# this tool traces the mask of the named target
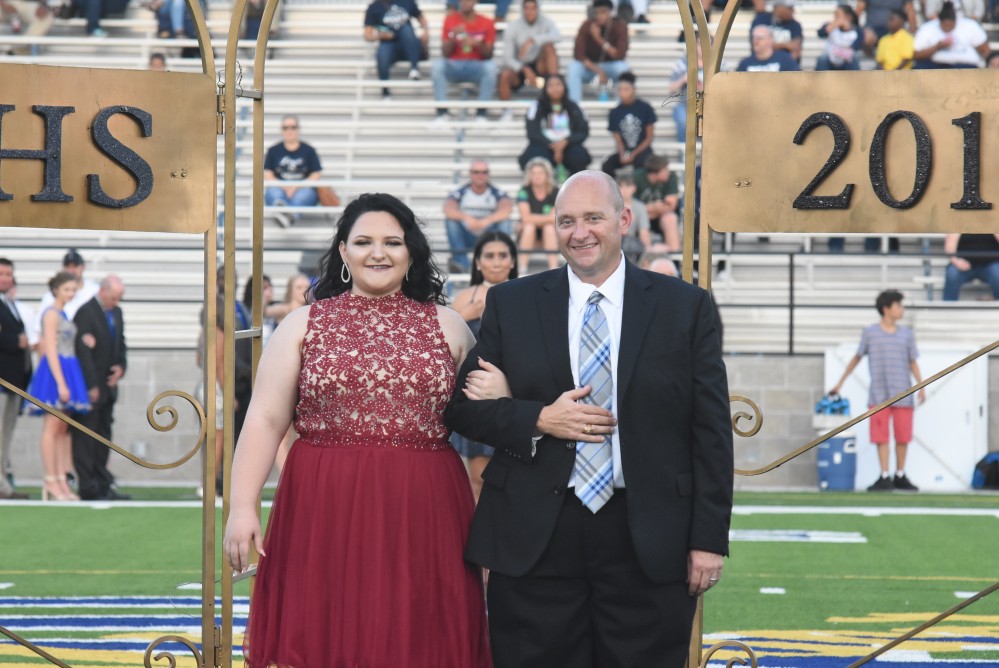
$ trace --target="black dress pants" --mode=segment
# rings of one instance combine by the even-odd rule
[[[534,568],[524,577],[511,577],[490,571],[487,600],[494,668],[682,668],[687,656],[696,600],[688,595],[686,582],[659,584],[648,579],[639,567],[628,528],[626,490],[616,490],[610,501],[595,514],[582,505],[571,488],[565,491],[565,500],[550,543]]]
[[[76,429],[71,428],[72,452],[74,467],[78,477],[78,493],[83,500],[101,499],[107,496],[111,489],[114,479],[107,467],[110,449],[105,445]],[[114,401],[103,401],[94,405],[87,414],[75,416],[78,422],[111,441],[111,430]]]

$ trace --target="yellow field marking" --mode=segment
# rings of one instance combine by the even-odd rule
[[[853,657],[873,647],[881,645],[898,636],[892,632],[872,633],[860,631],[792,631],[750,630],[718,635],[741,639],[753,646],[758,656],[805,657]],[[946,635],[932,634],[932,641],[922,636],[907,641],[904,646],[906,650],[959,654],[966,653],[968,629],[954,629],[961,637],[948,642]],[[713,658],[723,661],[742,656],[740,652],[733,650],[720,652]],[[705,645],[714,644],[713,634],[705,638]],[[997,629],[993,628],[987,636],[993,637]]]
[[[911,613],[871,613],[863,617],[831,617],[826,620],[832,623],[916,623],[928,621],[941,613],[935,612],[915,612]],[[984,624],[999,624],[999,615],[984,615],[956,614],[947,618],[947,622],[972,622]]]

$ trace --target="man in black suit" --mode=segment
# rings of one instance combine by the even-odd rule
[[[14,265],[8,258],[0,258],[0,378],[23,390],[27,388],[32,372],[30,349],[24,325],[14,303],[8,298],[7,294],[14,284]],[[12,435],[22,400],[20,396],[0,385],[0,500],[11,499],[25,499],[28,495],[14,491],[8,479],[7,465],[9,458]]]
[[[81,307],[73,319],[77,327],[76,351],[88,390],[92,410],[77,418],[79,422],[101,436],[111,440],[112,413],[118,394],[118,384],[126,369],[126,349],[122,312],[118,305],[124,293],[124,287],[118,276],[110,275],[101,281],[97,295]],[[103,444],[78,430],[71,430],[74,467],[79,477],[78,490],[82,500],[122,500],[130,497],[115,490],[113,477],[107,467],[110,450]]]
[[[708,293],[679,280],[640,270],[623,259],[621,241],[633,219],[612,179],[601,172],[585,171],[572,176],[560,191],[555,208],[559,246],[569,266],[492,287],[487,299],[479,343],[463,364],[447,419],[453,430],[498,448],[483,476],[484,485],[468,541],[466,558],[489,569],[488,601],[492,646],[496,668],[631,666],[682,666],[686,657],[697,597],[719,581],[727,543],[732,501],[733,461],[727,385],[715,310]],[[473,400],[493,364],[505,374],[511,398]]]

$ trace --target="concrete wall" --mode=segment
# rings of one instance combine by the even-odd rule
[[[823,361],[821,356],[731,355],[727,357],[731,393],[745,395],[757,403],[763,412],[763,427],[753,438],[735,437],[735,459],[737,468],[748,469],[757,468],[809,442],[816,435],[810,424],[813,407],[823,393]],[[157,393],[173,389],[192,392],[199,375],[192,350],[175,351],[132,351],[115,416],[114,441],[132,452],[157,463],[177,460],[193,446],[197,433],[194,411],[184,402],[173,398],[160,403],[178,406],[179,420],[176,429],[163,433],[153,430],[146,421],[147,404]],[[769,473],[754,477],[736,476],[736,489],[771,488],[816,488],[816,455],[814,450]],[[13,468],[19,480],[26,482],[41,480],[41,465],[38,447],[42,418],[21,416],[17,425],[12,452]],[[163,471],[147,470],[116,455],[112,455],[112,469],[122,483],[141,481],[197,485],[201,469],[200,454],[180,467]],[[989,371],[989,406],[999,406],[999,357],[991,357]],[[991,411],[989,419],[989,450],[999,450],[999,411]],[[742,404],[733,404],[732,413],[750,409]]]

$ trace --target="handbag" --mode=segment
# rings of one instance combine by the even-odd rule
[[[332,187],[326,186],[316,187],[319,204],[325,207],[335,207],[340,205],[341,200]]]

